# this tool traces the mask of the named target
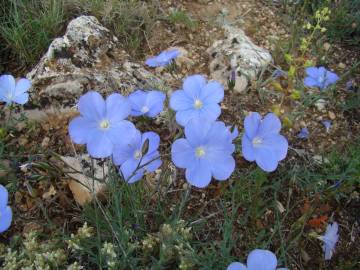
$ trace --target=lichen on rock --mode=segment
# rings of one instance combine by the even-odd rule
[[[27,74],[27,78],[32,80],[33,87],[30,92],[33,103],[43,106],[47,104],[63,106],[74,104],[79,97],[85,92],[89,90],[96,90],[105,95],[116,91],[123,94],[127,94],[137,88],[143,88],[151,87],[151,83],[155,82],[159,83],[159,79],[154,76],[140,65],[131,61],[129,55],[122,49],[117,38],[111,34],[109,30],[100,24],[96,18],[92,16],[81,16],[71,21],[68,25],[64,36],[54,39],[47,51],[40,61],[31,72]]]
[[[210,58],[209,70],[210,68],[210,77],[213,79],[219,81],[226,86],[232,70],[235,70],[236,78],[236,82],[234,90],[237,92],[243,92],[251,80],[256,80],[261,70],[265,69],[272,60],[270,53],[265,49],[255,45],[242,29],[225,24],[223,27],[225,31],[225,38],[214,42],[212,46],[207,51]]]

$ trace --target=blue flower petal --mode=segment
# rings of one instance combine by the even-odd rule
[[[105,132],[98,130],[94,132],[93,131],[92,135],[88,139],[87,146],[87,150],[90,156],[94,158],[105,158],[111,156],[113,152],[113,144]]]
[[[151,91],[147,93],[146,101],[146,105],[149,109],[149,111],[145,114],[150,117],[154,117],[163,111],[164,102],[166,97],[167,96],[163,93],[159,91]]]
[[[153,172],[159,168],[161,166],[162,162],[160,158],[160,155],[158,151],[154,151],[156,152],[153,152],[144,156],[141,162],[141,166],[144,166],[144,169],[148,172]]]
[[[311,77],[314,78],[318,78],[320,76],[319,71],[319,69],[315,67],[309,67],[305,69],[306,74]]]
[[[10,227],[12,220],[12,211],[10,207],[8,206],[0,210],[0,233],[2,233],[6,231]]]
[[[145,62],[145,64],[151,67],[157,67],[158,65],[158,61],[157,63],[156,57],[150,57],[152,58],[148,58]]]
[[[121,121],[130,115],[131,110],[131,106],[129,101],[124,97],[119,94],[115,93],[108,96],[105,103],[106,109],[106,118],[112,123]]]
[[[3,75],[1,76],[0,77],[0,92],[16,93],[15,92],[16,83],[14,77],[11,75]]]
[[[338,223],[336,222],[332,223],[334,224],[329,224],[324,235],[319,237],[324,243],[323,245],[323,249],[325,257],[325,260],[330,260],[334,252],[336,244],[338,241],[339,236],[338,231]]]
[[[258,130],[258,134],[261,138],[262,137],[269,134],[276,134],[280,132],[281,128],[281,123],[279,118],[273,113],[268,113],[261,122],[261,123]]]
[[[247,264],[248,270],[275,270],[277,265],[277,259],[275,255],[271,252],[267,250],[256,249],[249,253],[247,260]]]
[[[207,153],[206,159],[208,160],[211,165],[211,171],[214,178],[221,181],[226,180],[230,177],[233,172],[235,168],[235,162],[234,158],[230,155],[227,155],[222,152],[214,151],[210,151],[209,149],[209,153]]]
[[[244,123],[245,132],[249,139],[251,139],[255,137],[258,131],[261,121],[261,116],[259,113],[255,112],[250,112],[249,115],[246,116]]]
[[[330,71],[329,70],[326,74],[326,84],[325,88],[326,87],[329,85],[334,84],[340,79],[337,74]]]
[[[100,121],[104,119],[105,117],[106,109],[105,102],[101,95],[95,91],[91,91],[87,93],[80,97],[78,104],[78,108],[81,114],[86,118],[90,120],[96,121]]]
[[[141,150],[141,134],[139,130],[135,129],[135,130],[132,136],[127,140],[122,140],[117,143],[114,148],[113,155],[113,160],[115,165],[120,165],[129,159],[132,159],[136,150]]]
[[[162,52],[158,55],[154,57],[148,58],[145,62],[147,66],[154,67],[165,66],[171,63],[174,59],[180,55],[180,51],[176,50],[178,49],[172,49],[174,50],[164,51]]]
[[[251,162],[254,161],[255,161],[255,151],[251,140],[250,140],[246,134],[244,134],[242,138],[242,152],[243,156],[246,160]]]
[[[312,77],[306,77],[304,80],[304,85],[307,87],[319,87],[319,83],[318,80]]]
[[[288,149],[288,142],[284,136],[277,134],[270,134],[263,137],[262,145],[258,147],[266,148],[270,151],[272,152],[272,157],[278,161],[285,159]]]
[[[304,127],[304,129],[303,127],[297,135],[297,138],[302,139],[308,139],[309,137],[309,132],[307,127]]]
[[[178,124],[182,126],[186,126],[189,121],[193,119],[198,119],[199,117],[199,112],[198,110],[190,109],[189,110],[185,110],[179,111],[176,113],[176,120]]]
[[[108,138],[112,143],[113,144],[125,143],[129,142],[134,135],[136,131],[135,125],[126,120],[122,120],[122,121],[114,123],[111,123],[111,125],[108,130],[104,131],[106,134]]]
[[[187,139],[192,147],[196,147],[204,143],[205,138],[207,138],[209,132],[212,127],[211,122],[209,121],[203,120],[205,119],[195,118],[197,119],[193,119],[190,121],[188,123],[185,127],[185,135]]]
[[[214,121],[219,117],[221,113],[221,109],[219,105],[215,103],[211,103],[213,104],[206,104],[199,112],[199,117],[206,119],[209,121]]]
[[[88,142],[88,138],[91,137],[94,132],[96,132],[97,126],[96,127],[96,122],[90,121],[82,116],[78,116],[71,120],[69,124],[69,133],[71,138],[74,143],[81,144],[85,144]]]
[[[266,172],[272,172],[276,170],[279,161],[277,156],[276,156],[272,150],[267,147],[263,147],[259,146],[254,148],[255,161],[260,168]]]
[[[15,91],[15,96],[17,96],[26,92],[30,89],[31,85],[31,81],[27,79],[23,78],[16,82]]]
[[[13,76],[9,75],[3,75],[1,76],[0,77],[0,101],[6,102],[7,105],[9,105],[13,102],[12,97],[14,97],[15,93],[15,80]]]
[[[196,160],[195,155],[195,151],[194,149],[189,143],[186,139],[177,139],[172,145],[171,151],[172,159],[172,160],[175,165],[176,166],[180,168],[187,168],[192,166]]]
[[[247,270],[247,267],[243,264],[239,262],[234,262],[230,264],[227,268],[227,270]]]
[[[172,50],[167,51],[168,57],[172,59],[176,58],[176,57],[180,56],[181,52],[180,51],[176,49],[172,49]]]
[[[193,76],[188,76],[184,81],[183,85],[183,89],[188,96],[194,99],[197,99],[201,97],[201,92],[204,87],[205,87],[206,83],[204,76],[200,75],[191,75]]]
[[[195,163],[193,164],[191,168],[187,168],[185,173],[186,179],[190,184],[194,186],[199,188],[203,188],[207,186],[211,181],[211,169],[210,165],[208,161],[204,159],[197,159]]]
[[[139,160],[137,160],[133,158],[129,159],[122,164],[120,168],[123,175],[125,179],[124,180],[128,183],[130,184],[140,180],[143,176],[144,172],[144,169],[138,169],[139,165]],[[136,169],[136,173],[135,171]]]
[[[139,116],[145,114],[141,111],[143,107],[144,106],[145,106],[147,96],[145,92],[141,90],[137,90],[129,95],[128,98],[131,104],[131,115],[134,116]]]
[[[133,158],[134,152],[137,149],[123,145],[115,145],[113,153],[113,162],[114,164],[119,166],[122,164],[127,160],[131,158]]]
[[[203,87],[200,98],[203,102],[204,104],[219,103],[223,100],[224,96],[224,90],[223,86],[219,83],[215,81],[211,81]]]
[[[215,151],[221,151],[225,154],[229,154],[229,155],[233,153],[235,149],[235,147],[232,143],[231,134],[229,130],[225,125],[223,122],[217,121],[212,124],[211,127],[206,136],[206,139],[207,145],[210,145],[210,148]]]
[[[194,107],[194,100],[189,97],[183,90],[178,90],[174,92],[173,92],[170,98],[170,106],[173,110],[177,111],[182,110],[186,110],[193,109]]]
[[[331,127],[332,123],[330,120],[323,120],[322,123],[324,126],[326,130],[327,133]]]
[[[29,96],[29,94],[27,93],[24,93],[20,94],[14,97],[13,101],[21,105],[23,105],[28,102]]]
[[[7,207],[8,201],[8,192],[6,188],[2,185],[0,183],[0,209],[3,209]]]

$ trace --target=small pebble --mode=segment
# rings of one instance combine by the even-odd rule
[[[334,120],[336,117],[335,113],[331,111],[330,112],[329,110],[328,115],[331,120]]]
[[[346,68],[346,65],[345,64],[341,62],[341,63],[338,64],[339,68],[344,69]]]

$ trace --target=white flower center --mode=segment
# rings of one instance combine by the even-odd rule
[[[318,78],[318,82],[321,84],[324,83],[325,79],[325,76],[321,76]]]
[[[134,154],[134,158],[138,160],[140,160],[142,156],[142,152],[140,150],[136,150]]]
[[[9,92],[6,96],[6,97],[8,100],[12,100],[14,98],[14,94],[11,92]]]
[[[196,157],[200,158],[204,156],[206,153],[204,147],[200,147],[202,146],[198,147],[195,149],[195,153]]]
[[[146,106],[143,106],[141,109],[142,114],[143,113],[147,113],[149,110],[150,109]]]
[[[201,109],[203,106],[203,104],[201,100],[197,99],[196,99],[194,103],[194,108],[197,109]]]
[[[100,121],[99,125],[100,129],[106,130],[110,127],[110,123],[107,119],[103,119],[105,120]]]
[[[254,147],[255,146],[262,144],[263,140],[259,137],[255,137],[252,141]]]

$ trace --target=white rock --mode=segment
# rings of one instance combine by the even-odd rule
[[[216,41],[214,43],[207,51],[211,59],[209,67],[210,71],[210,77],[219,81],[223,84],[226,85],[232,69],[246,77],[247,83],[252,80],[256,80],[258,75],[261,70],[265,69],[272,60],[270,53],[265,49],[255,45],[242,29],[227,25],[223,26],[225,33],[225,39]]]
[[[69,187],[72,192],[77,203],[83,205],[88,202],[92,200],[94,195],[98,196],[104,192],[106,187],[105,183],[97,181],[91,176],[93,172],[95,179],[100,179],[106,182],[108,177],[108,167],[105,165],[101,167],[95,159],[94,162],[94,168],[92,173],[91,159],[89,155],[82,155],[78,158],[69,156],[62,156],[61,158],[64,163],[69,167],[69,170],[73,170],[77,172],[67,174],[72,178],[68,183]]]
[[[325,110],[327,102],[325,101],[327,100],[322,99],[318,99],[315,103],[314,105],[317,109],[319,112],[323,112]]]
[[[64,36],[54,39],[48,50],[39,62],[31,72],[27,74],[27,78],[31,80],[33,86],[30,92],[34,103],[45,100],[54,105],[54,100],[61,106],[65,104],[74,104],[78,97],[88,90],[96,90],[106,95],[115,91],[127,94],[136,88],[150,88],[153,80],[157,82],[160,80],[154,76],[140,65],[130,61],[128,56],[119,46],[117,38],[111,34],[109,30],[101,25],[95,17],[89,16],[81,16],[69,22],[66,32]]]
[[[246,77],[242,75],[243,76],[238,76],[237,74],[235,82],[234,91],[238,93],[241,93],[246,90],[247,86],[248,86],[248,82]]]

